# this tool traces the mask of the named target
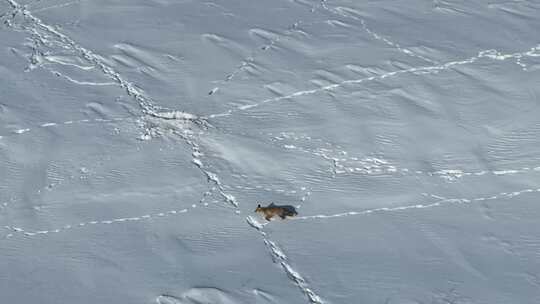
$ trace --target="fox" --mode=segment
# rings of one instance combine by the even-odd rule
[[[272,203],[271,203],[266,207],[262,207],[259,203],[255,211],[256,213],[260,213],[264,215],[266,220],[269,221],[276,215],[284,219],[288,216],[291,217],[295,216],[298,214],[296,210],[293,206],[287,205],[276,205]]]

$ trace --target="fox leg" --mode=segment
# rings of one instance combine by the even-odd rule
[[[286,215],[284,214],[282,214],[280,215],[281,219],[285,219],[286,217]]]
[[[268,215],[264,218],[268,221],[270,221],[272,217],[272,215]]]

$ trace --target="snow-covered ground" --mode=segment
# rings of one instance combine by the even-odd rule
[[[499,0],[479,1],[227,0],[200,1],[180,0],[36,0],[1,0],[0,9],[0,303],[154,303],[163,304],[310,303],[453,304],[540,303],[540,1]],[[299,216],[291,220],[267,222],[253,211],[258,203],[297,205]]]

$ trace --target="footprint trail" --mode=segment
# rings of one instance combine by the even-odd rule
[[[429,195],[440,199],[432,203],[426,204],[418,204],[394,207],[387,207],[377,208],[359,211],[351,211],[327,215],[323,214],[318,215],[302,216],[291,218],[291,220],[299,220],[326,219],[353,216],[358,216],[379,213],[397,212],[414,209],[425,209],[443,206],[453,204],[458,204],[462,205],[502,199],[510,199],[528,193],[540,193],[540,188],[534,189],[530,188],[511,192],[502,192],[491,196],[471,198],[445,198],[435,195]]]
[[[256,103],[249,104],[236,107],[225,112],[212,114],[203,117],[210,119],[230,116],[235,113],[244,111],[265,105],[271,103],[291,99],[298,97],[316,94],[327,91],[332,91],[348,85],[355,85],[371,81],[382,80],[386,78],[399,76],[405,74],[423,74],[438,73],[458,66],[471,64],[477,62],[482,59],[486,59],[500,61],[504,61],[508,59],[515,59],[525,57],[540,57],[540,43],[526,51],[505,54],[493,49],[485,50],[481,51],[475,56],[461,60],[447,62],[442,64],[427,66],[415,67],[391,72],[387,72],[382,74],[358,79],[352,79],[314,89],[299,91],[282,96],[265,99]]]

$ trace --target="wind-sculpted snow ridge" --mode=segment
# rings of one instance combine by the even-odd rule
[[[520,59],[524,57],[540,57],[540,43],[526,51],[506,54],[494,49],[490,49],[481,51],[475,56],[461,60],[451,61],[441,64],[426,66],[415,67],[391,72],[387,72],[379,75],[356,79],[352,79],[314,89],[297,91],[283,96],[275,97],[266,99],[259,102],[240,106],[221,113],[211,114],[203,118],[216,118],[229,116],[234,113],[243,111],[262,106],[266,104],[294,98],[304,96],[311,95],[327,91],[331,91],[349,85],[354,85],[372,81],[381,80],[391,77],[398,76],[405,74],[424,74],[437,73],[442,71],[449,70],[454,67],[475,63],[481,59],[487,59],[501,61],[509,59]]]
[[[46,183],[48,184],[38,189],[32,194],[30,195],[39,195],[43,193],[43,192],[47,192],[51,191],[61,185],[65,184],[68,181],[77,178],[73,175],[70,176],[64,179],[59,179],[52,182]],[[25,197],[12,197],[7,201],[0,202],[0,210],[8,208],[11,208],[10,205],[15,205],[23,201]],[[33,207],[35,210],[39,210],[40,208],[39,206],[35,206]]]
[[[267,233],[262,230],[266,224],[259,223],[255,218],[249,216],[245,219],[249,225],[258,231],[261,235],[266,246],[271,254],[274,261],[279,264],[287,275],[301,290],[306,296],[309,299],[310,303],[316,304],[320,304],[324,303],[321,297],[314,292],[309,286],[305,279],[295,270],[291,266],[288,262],[288,258],[282,249],[274,242],[269,239]]]
[[[266,44],[259,46],[255,49],[251,51],[251,55],[243,59],[241,63],[232,71],[226,75],[223,80],[216,81],[217,85],[211,89],[208,93],[208,95],[212,95],[219,91],[226,84],[231,81],[237,76],[243,73],[249,66],[253,64],[258,55],[271,49],[275,45],[283,38],[291,35],[297,31],[297,26],[303,21],[299,20],[289,27],[285,32],[276,34],[274,38],[270,38]]]
[[[205,124],[195,115],[179,111],[166,112],[154,105],[153,101],[131,83],[123,78],[120,74],[111,67],[107,65],[101,57],[90,50],[80,45],[68,36],[62,33],[52,26],[45,24],[42,20],[35,16],[24,6],[13,0],[5,0],[13,7],[12,20],[16,15],[20,14],[33,25],[29,27],[22,25],[22,29],[32,34],[40,42],[37,44],[42,44],[54,37],[55,42],[65,48],[75,51],[82,58],[101,70],[103,74],[115,82],[121,87],[125,89],[126,93],[134,99],[138,103],[144,114],[154,117],[164,119],[170,119],[189,120],[199,124]],[[13,26],[12,21],[5,21],[8,25]]]
[[[267,41],[266,43],[258,46],[252,50],[250,56],[244,58],[240,64],[233,70],[225,76],[223,80],[216,81],[217,85],[208,92],[208,95],[212,95],[224,87],[223,86],[248,69],[259,55],[269,50],[281,41],[292,36],[294,33],[303,33],[299,26],[309,26],[321,23],[326,25],[328,21],[305,22],[300,19],[298,19],[288,26],[284,31],[272,33],[270,38],[264,37]],[[316,5],[311,5],[311,13],[315,12],[318,8],[324,7],[324,1],[322,1]],[[252,29],[251,31],[256,33],[259,30]],[[267,33],[269,32],[265,31],[263,32]]]
[[[209,287],[199,287],[195,288],[191,288],[185,292],[180,296],[167,295],[165,294],[161,295],[156,298],[156,303],[159,304],[227,304],[237,304],[238,302],[232,299],[232,297],[224,291],[217,288]]]
[[[502,192],[491,196],[471,198],[446,198],[435,195],[428,195],[440,199],[432,203],[426,204],[420,204],[392,207],[387,207],[377,208],[359,211],[352,211],[326,215],[322,214],[320,215],[302,216],[291,218],[291,220],[325,219],[352,216],[367,215],[377,213],[397,212],[414,209],[425,209],[443,206],[453,204],[468,204],[496,200],[505,198],[509,199],[528,193],[540,193],[540,188],[534,189],[530,188],[511,192]]]

